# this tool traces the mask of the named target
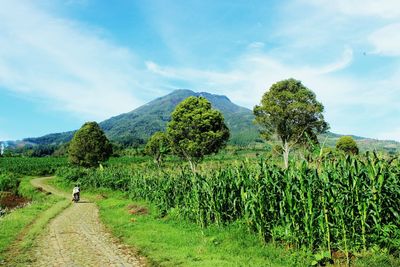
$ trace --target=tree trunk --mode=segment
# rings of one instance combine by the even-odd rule
[[[192,160],[188,160],[190,167],[193,173],[197,172],[196,171],[196,165]]]
[[[289,144],[287,141],[284,141],[283,144],[283,156],[285,169],[287,169],[288,168],[289,156],[290,149]]]
[[[161,168],[161,164],[162,160],[161,155],[158,155],[155,160],[156,164],[157,164],[158,168]]]

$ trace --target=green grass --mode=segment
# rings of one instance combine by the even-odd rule
[[[253,234],[249,234],[245,227],[238,223],[223,227],[215,226],[203,229],[194,224],[171,217],[159,219],[155,209],[150,209],[150,215],[130,215],[127,208],[133,202],[115,195],[107,199],[97,200],[100,210],[101,219],[111,230],[114,235],[118,237],[125,243],[135,247],[155,265],[168,266],[303,266],[307,265],[307,257],[296,257],[289,251],[271,244],[261,245],[259,240]],[[147,206],[143,203],[134,203],[138,205]]]
[[[160,219],[156,208],[150,208],[150,215],[130,215],[127,207],[132,204],[148,207],[147,203],[133,202],[119,193],[102,191],[102,195],[108,197],[104,199],[95,200],[99,206],[101,219],[114,235],[130,246],[137,248],[142,255],[146,256],[152,265],[169,266],[309,266],[314,257],[310,252],[299,250],[286,249],[278,245],[270,244],[264,244],[253,234],[248,232],[246,226],[238,222],[225,226],[212,226],[204,229],[192,223],[174,217],[174,215]],[[381,267],[386,266],[391,267],[400,266],[400,259],[390,255],[384,250],[378,251],[368,251],[357,256],[351,265],[361,267],[368,267],[372,266]]]
[[[35,189],[30,183],[30,178],[23,178],[19,188],[19,193],[25,197],[32,199],[31,203],[25,207],[16,210],[5,216],[0,219],[0,263],[6,259],[12,260],[14,266],[19,265],[23,266],[29,259],[29,255],[25,254],[31,246],[36,237],[41,233],[49,221],[70,204],[70,202],[59,197],[42,193]]]

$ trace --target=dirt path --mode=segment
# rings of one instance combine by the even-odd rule
[[[74,203],[52,220],[37,241],[34,248],[34,261],[33,266],[142,266],[135,253],[117,242],[106,230],[99,220],[98,208],[95,204],[82,199],[81,203]],[[45,183],[49,178],[40,178],[32,180],[32,184],[56,195],[71,198],[70,194],[60,191]]]

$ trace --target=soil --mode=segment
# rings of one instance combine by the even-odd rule
[[[149,213],[148,209],[147,207],[143,207],[135,204],[132,204],[128,206],[128,211],[130,214],[139,215],[145,215]]]
[[[23,197],[18,196],[10,192],[1,192],[0,195],[0,208],[8,209],[12,209],[23,206],[28,203],[30,202],[30,200]]]
[[[135,251],[119,243],[105,228],[101,223],[99,219],[99,212],[96,204],[90,202],[84,199],[79,202],[71,205],[52,220],[47,227],[39,237],[32,248],[33,262],[32,266],[143,266],[143,260],[138,257]],[[60,191],[45,183],[48,178],[40,178],[32,180],[33,185],[53,194],[65,197],[71,200],[71,195],[64,192]]]

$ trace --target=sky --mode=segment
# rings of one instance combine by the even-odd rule
[[[333,132],[381,139],[400,140],[400,0],[303,0],[219,1],[117,0],[113,1],[91,0],[0,0],[0,140],[12,140],[77,129],[86,121],[100,121],[132,110],[156,98],[181,88],[229,96],[232,102],[251,109],[260,102],[262,96],[274,82],[294,77],[316,93],[317,98],[325,107],[325,117]]]

